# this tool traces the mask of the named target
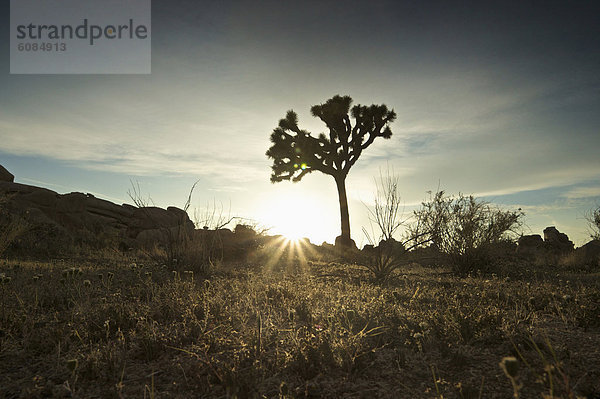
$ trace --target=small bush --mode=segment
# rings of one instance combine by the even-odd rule
[[[376,281],[381,282],[387,281],[395,270],[407,262],[407,255],[410,250],[416,247],[421,246],[431,239],[419,229],[408,229],[401,241],[397,241],[394,236],[398,229],[406,226],[408,219],[401,208],[401,197],[399,191],[399,178],[388,169],[385,174],[380,172],[379,179],[375,180],[376,188],[374,208],[369,210],[371,225],[371,233],[363,226],[363,232],[369,243],[362,251],[366,266],[373,274]]]
[[[600,205],[594,209],[590,210],[586,218],[590,227],[591,232],[590,235],[592,239],[600,240]]]
[[[418,227],[423,232],[430,235],[431,240],[448,259],[455,273],[465,275],[476,270],[489,271],[494,255],[498,253],[496,249],[512,241],[521,225],[524,214],[520,210],[516,211],[503,210],[477,198],[460,194],[458,197],[447,196],[444,191],[439,191],[428,201],[423,203],[421,209],[415,212]]]

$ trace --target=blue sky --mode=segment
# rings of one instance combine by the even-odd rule
[[[154,1],[152,5],[152,75],[9,75],[8,3],[1,5],[3,40],[0,44],[0,162],[15,175],[18,182],[44,186],[60,192],[83,191],[117,202],[129,202],[127,195],[132,179],[160,206],[182,206],[193,183],[199,180],[191,206],[201,208],[216,201],[234,216],[253,218],[277,231],[289,231],[292,226],[315,241],[332,241],[339,232],[339,213],[335,185],[331,177],[312,174],[299,183],[269,183],[270,162],[264,154],[269,146],[269,134],[289,108],[298,112],[301,126],[316,134],[325,128],[308,113],[311,105],[321,103],[336,94],[351,95],[357,104],[385,103],[398,113],[391,140],[376,141],[361,157],[348,177],[352,234],[357,243],[365,243],[360,228],[368,223],[365,204],[371,203],[374,189],[373,177],[389,164],[400,177],[402,196],[409,210],[439,186],[450,193],[473,194],[510,208],[521,207],[526,213],[527,233],[538,233],[553,224],[580,245],[588,239],[584,213],[600,203],[600,12],[597,2],[478,2],[350,2],[312,1],[295,3],[234,1],[228,2]]]

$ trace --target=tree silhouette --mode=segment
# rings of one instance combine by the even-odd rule
[[[297,114],[292,110],[288,111],[285,118],[281,119],[271,135],[272,145],[266,153],[268,157],[273,159],[271,182],[273,183],[285,180],[299,181],[308,174],[315,170],[334,177],[338,191],[341,221],[341,229],[340,244],[347,246],[352,245],[345,180],[350,169],[356,162],[364,150],[378,137],[389,139],[392,134],[389,124],[395,120],[396,113],[385,105],[354,105],[351,110],[352,97],[336,95],[323,104],[311,106],[311,114],[324,122],[329,130],[329,134],[322,133],[316,138],[308,132],[299,128]],[[350,120],[349,111],[355,123]]]

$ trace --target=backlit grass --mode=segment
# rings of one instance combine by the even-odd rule
[[[597,275],[510,279],[491,277],[456,278],[442,270],[405,268],[384,286],[371,283],[367,270],[357,265],[305,261],[303,268],[218,265],[208,277],[181,270],[175,272],[159,264],[118,260],[111,262],[57,262],[45,263],[5,262],[0,269],[4,275],[0,290],[0,396],[5,397],[268,397],[308,397],[505,398],[513,396],[515,383],[522,398],[599,395],[595,371],[600,370],[600,289]],[[508,355],[518,360],[519,370],[512,382],[498,364]]]

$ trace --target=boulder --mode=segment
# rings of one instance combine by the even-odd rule
[[[59,201],[57,201],[56,206],[57,210],[61,212],[67,213],[84,212],[87,207],[87,199],[86,195],[82,193],[75,192],[60,196]]]
[[[523,255],[534,255],[542,251],[543,251],[544,242],[542,238],[538,233],[533,235],[526,235],[519,238],[518,241],[517,253]]]
[[[373,252],[375,248],[374,245],[370,244],[365,244],[362,249],[363,252],[367,253],[371,253]]]
[[[545,246],[549,251],[560,254],[570,252],[574,250],[574,245],[572,241],[570,241],[567,235],[558,231],[555,226],[550,226],[543,230],[544,236],[544,242]]]
[[[585,263],[592,263],[596,262],[600,260],[600,240],[596,239],[597,240],[593,240],[578,248],[575,251],[581,258]]]
[[[133,213],[132,218],[133,218],[132,227],[142,230],[177,226],[179,223],[179,219],[177,215],[164,209],[156,207],[143,207],[141,208],[136,208]]]
[[[172,214],[177,218],[184,221],[188,218],[188,216],[187,212],[179,208],[171,206],[168,206],[166,210]]]
[[[0,180],[0,193],[11,195],[15,194],[16,195],[21,195],[34,192],[36,191],[43,190],[49,191],[55,194],[56,193],[46,189],[34,186],[27,185],[18,183],[4,181]]]
[[[341,235],[335,238],[335,242],[334,243],[335,247],[344,250],[344,249],[357,250],[357,247],[355,242],[352,238],[348,244],[345,240],[344,241]]]
[[[49,190],[36,188],[25,194],[19,200],[31,203],[34,206],[40,207],[55,208],[57,204],[58,193]]]
[[[9,182],[14,182],[14,175],[13,175],[1,165],[0,166],[0,181]]]
[[[402,254],[405,252],[405,248],[403,244],[393,238],[389,238],[388,240],[381,240],[379,243],[379,247],[385,250],[386,250],[390,251],[394,253]]]
[[[91,214],[98,215],[117,220],[122,223],[132,218],[133,214],[136,208],[126,204],[122,205],[118,205],[108,201],[96,198],[90,194],[87,194],[87,198],[86,203],[87,207],[86,211]]]

